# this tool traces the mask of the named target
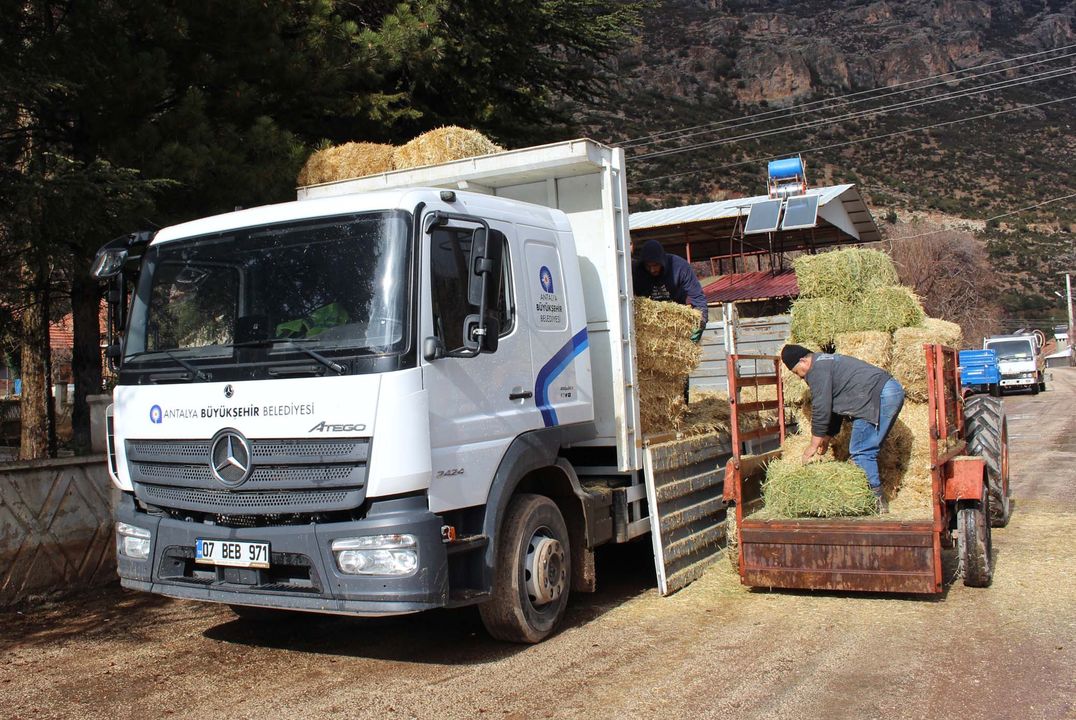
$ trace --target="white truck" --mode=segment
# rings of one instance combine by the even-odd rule
[[[1033,395],[1046,390],[1045,361],[1040,352],[1043,345],[1043,338],[1036,334],[1014,334],[1016,335],[995,336],[984,339],[983,349],[993,349],[997,353],[999,369],[1001,377],[1000,385],[1002,391],[1009,389],[1030,389]]]
[[[697,577],[723,539],[722,463],[731,449],[727,437],[643,439],[639,427],[623,150],[579,140],[300,189],[298,201],[228,213],[113,241],[99,252],[94,274],[108,281],[113,342],[108,352],[119,372],[109,423],[109,466],[116,492],[117,569],[125,588],[229,604],[242,617],[282,609],[360,615],[388,615],[478,603],[484,623],[494,637],[517,642],[540,642],[561,619],[570,590],[595,590],[594,548],[652,533],[661,592],[670,592]]]

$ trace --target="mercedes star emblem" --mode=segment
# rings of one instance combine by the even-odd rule
[[[237,431],[232,429],[220,430],[213,439],[211,445],[211,457],[210,466],[212,474],[220,483],[230,488],[238,487],[249,478],[252,468],[252,450],[250,441]]]
[[[234,394],[234,390],[233,385],[229,384],[225,386],[223,391],[226,398],[231,398]]]

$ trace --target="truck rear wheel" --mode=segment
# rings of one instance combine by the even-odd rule
[[[570,564],[571,553],[566,525],[556,504],[547,497],[533,494],[520,494],[511,501],[504,520],[498,541],[491,599],[479,606],[482,621],[490,635],[501,640],[522,643],[536,643],[546,638],[555,628],[565,611],[570,588],[571,569]]]
[[[993,571],[992,558],[992,544],[990,524],[988,520],[989,512],[989,494],[985,489],[981,501],[963,501],[957,511],[958,552],[965,585],[971,587],[986,587],[991,584]]]
[[[965,401],[965,425],[969,454],[980,456],[986,464],[987,484],[990,497],[990,522],[993,527],[1003,527],[1008,523],[1011,511],[1009,475],[1007,422],[1003,400],[984,396],[972,396]]]

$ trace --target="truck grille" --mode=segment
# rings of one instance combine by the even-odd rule
[[[128,440],[125,445],[128,467],[138,497],[147,503],[162,508],[226,514],[261,514],[326,512],[351,509],[360,506],[364,499],[370,439],[276,439],[251,441],[251,476],[237,488],[227,488],[217,481],[210,469],[210,441],[194,440],[163,441],[159,440]]]
[[[147,484],[138,484],[136,491],[140,498],[151,504],[163,507],[201,511],[233,513],[240,511],[258,514],[296,512],[307,510],[330,511],[348,509],[360,505],[364,494],[361,489],[349,492],[341,490],[323,490],[268,492],[235,492],[224,490],[207,490],[171,487]]]

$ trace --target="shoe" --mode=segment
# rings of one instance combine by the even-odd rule
[[[888,514],[889,512],[888,502],[885,497],[882,491],[878,490],[874,492],[877,503],[877,510],[878,514]]]

